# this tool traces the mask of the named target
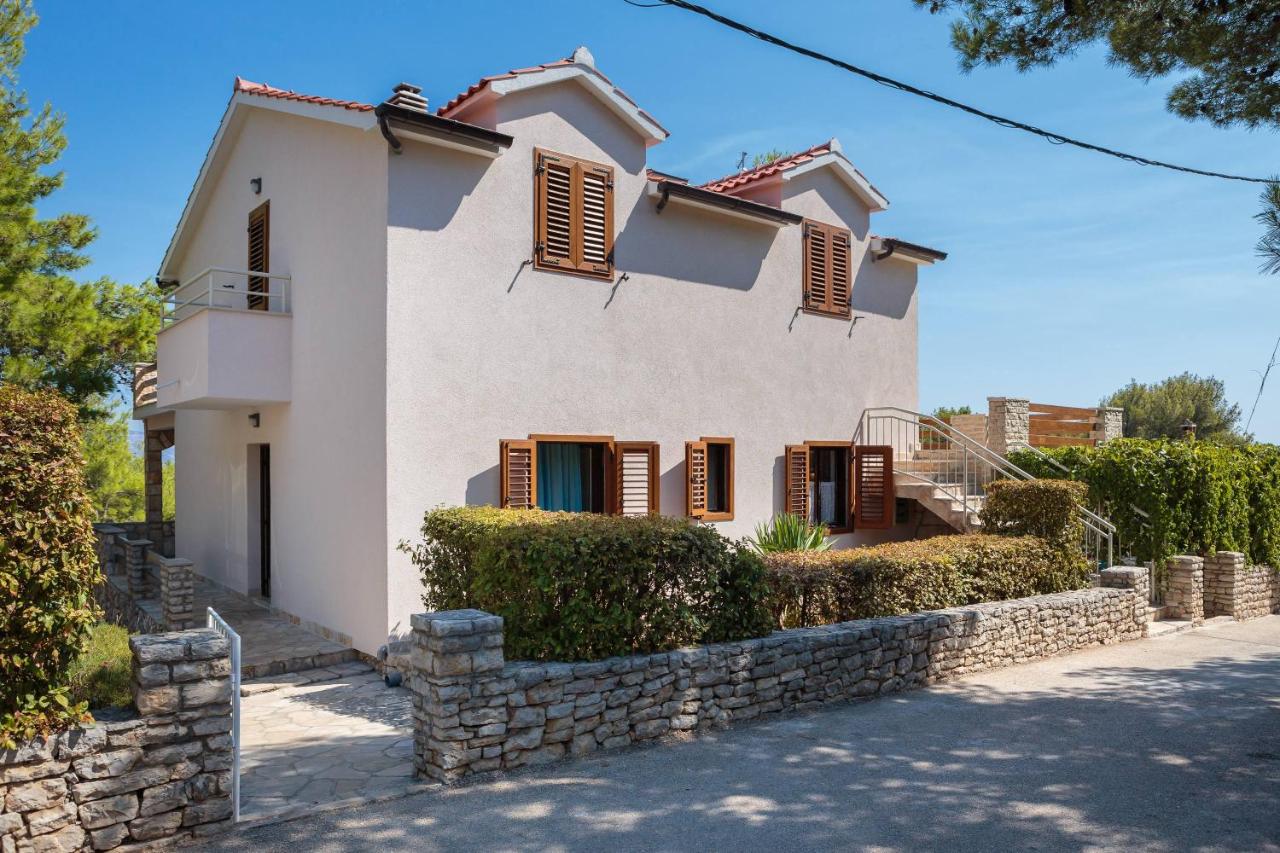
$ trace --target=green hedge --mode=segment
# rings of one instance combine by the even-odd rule
[[[26,738],[85,718],[85,707],[70,700],[67,685],[69,667],[82,651],[89,629],[98,616],[92,590],[101,579],[96,554],[91,505],[85,486],[76,408],[51,392],[32,392],[0,383],[0,748],[11,747],[16,739]]]
[[[1058,479],[1038,479],[1034,480],[998,480],[987,485],[981,516],[984,531],[995,534],[1019,536],[1037,536],[1066,550],[1079,552],[1084,533],[1084,526],[1079,510],[1087,495],[1087,488],[1081,483]]]
[[[778,626],[792,628],[915,612],[1078,589],[1087,584],[1088,570],[1082,559],[1040,538],[969,534],[822,552],[796,552],[764,555],[772,589],[771,608]]]
[[[1280,566],[1280,449],[1273,445],[1226,446],[1204,441],[1196,442],[1121,438],[1095,448],[1075,447],[1047,450],[1049,456],[1072,471],[1072,477],[1088,485],[1089,501],[1118,526],[1121,549],[1143,560],[1161,561],[1176,553],[1208,554],[1221,550],[1245,552],[1251,563]],[[1026,451],[1010,455],[1014,462],[1035,475],[1064,477],[1059,469]]]
[[[742,639],[770,632],[765,566],[746,546],[726,540],[712,528],[665,516],[633,518],[465,507],[430,511],[424,521],[422,543],[402,546],[422,572],[425,588],[423,602],[432,611],[472,606],[504,617],[507,655],[514,659],[589,659],[667,649],[695,643]]]

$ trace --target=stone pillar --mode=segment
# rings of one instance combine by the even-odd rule
[[[95,524],[94,528],[97,535],[97,544],[100,567],[104,575],[114,576],[120,573],[122,569],[117,560],[117,538],[122,536],[125,532],[122,528],[107,524]]]
[[[1204,557],[1204,610],[1207,617],[1223,615],[1236,617],[1236,595],[1246,568],[1245,554],[1238,552],[1218,551],[1215,555]]]
[[[1172,618],[1192,621],[1193,625],[1201,624],[1204,619],[1204,560],[1199,556],[1181,555],[1169,558],[1166,564],[1168,579],[1168,589],[1166,595],[1166,605]]]
[[[145,598],[147,593],[147,583],[146,570],[147,552],[154,542],[147,539],[131,539],[124,537],[119,538],[125,548],[128,593],[135,598]]]
[[[144,463],[145,514],[147,537],[155,543],[159,543],[158,547],[163,548],[164,536],[163,511],[163,475],[162,452],[166,446],[164,441],[166,430],[147,430],[145,434]]]
[[[1145,627],[1148,621],[1147,612],[1150,603],[1151,575],[1149,568],[1133,566],[1117,566],[1104,569],[1100,572],[1100,585],[1105,588],[1128,589],[1134,592],[1132,604],[1133,623],[1141,633],[1145,633]]]
[[[987,439],[989,448],[1001,456],[1007,455],[1014,446],[1029,442],[1029,410],[1030,404],[1028,400],[1002,397],[988,397]]]
[[[478,610],[470,609],[412,615],[411,688],[414,695],[414,743],[417,775],[450,783],[470,774],[500,768],[504,749],[522,747],[535,733],[540,744],[544,721],[523,720],[519,708],[508,709],[507,695],[515,685],[502,678],[504,666],[502,618]],[[509,728],[527,727],[532,734],[528,738],[516,739],[507,734]]]
[[[159,579],[161,609],[166,629],[174,631],[196,627],[193,600],[194,582],[193,578],[192,561],[181,558],[168,558],[151,551],[149,560],[156,568]]]
[[[1101,407],[1096,410],[1102,434],[1098,442],[1099,444],[1123,437],[1123,407]]]

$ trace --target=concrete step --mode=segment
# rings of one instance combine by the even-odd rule
[[[1193,627],[1193,623],[1189,620],[1171,619],[1161,619],[1161,620],[1149,622],[1146,627],[1146,637],[1157,637],[1181,632],[1189,630]]]
[[[372,672],[373,668],[363,661],[356,660],[330,666],[261,677],[242,682],[240,691],[241,697],[276,691],[287,686],[298,686],[336,680],[343,678]]]

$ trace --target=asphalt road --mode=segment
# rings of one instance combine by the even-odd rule
[[[814,850],[971,850],[1280,851],[1280,615],[1245,623],[1222,624],[969,677],[944,686],[736,728],[687,741],[627,750],[377,804],[238,831],[204,847],[221,851],[547,850],[558,851],[692,850],[775,851]]]

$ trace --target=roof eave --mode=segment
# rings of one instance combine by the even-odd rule
[[[686,184],[665,180],[649,182],[648,194],[658,200],[659,212],[668,201],[673,199],[690,206],[708,210],[712,212],[779,228],[802,222],[803,216],[765,204]]]

